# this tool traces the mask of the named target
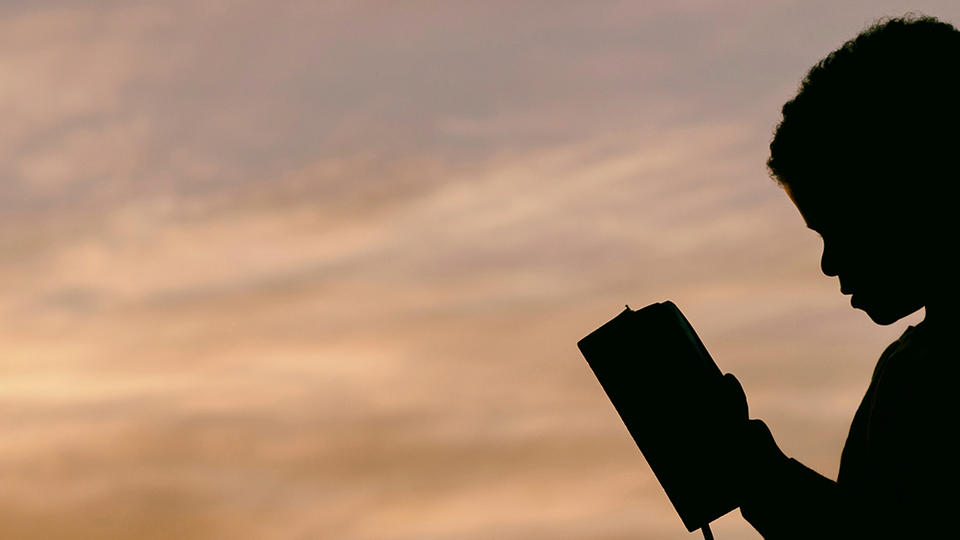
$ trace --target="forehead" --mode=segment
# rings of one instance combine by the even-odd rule
[[[822,231],[826,223],[830,217],[831,211],[824,198],[808,191],[798,191],[789,184],[783,184],[784,189],[789,198],[798,209],[808,228],[819,231]]]
[[[901,221],[909,212],[903,200],[899,201],[884,197],[875,190],[860,188],[830,190],[827,186],[805,185],[799,188],[784,183],[784,188],[788,196],[797,208],[809,228],[823,235],[826,230],[832,233],[841,233],[852,230],[881,229],[885,230]]]
[[[874,212],[881,207],[871,194],[859,189],[857,194],[842,190],[830,191],[818,186],[804,186],[800,189],[784,183],[784,188],[788,196],[798,209],[808,228],[823,234],[826,230],[836,233],[848,229],[876,225]]]

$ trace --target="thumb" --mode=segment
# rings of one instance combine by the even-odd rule
[[[728,407],[733,417],[737,418],[741,418],[745,420],[749,418],[749,413],[747,399],[744,390],[736,377],[730,373],[725,373],[722,380],[724,406]]]

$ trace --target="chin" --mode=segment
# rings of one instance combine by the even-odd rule
[[[900,315],[885,313],[879,313],[869,310],[864,310],[874,323],[884,326],[892,324],[907,315]]]
[[[877,305],[873,304],[861,305],[858,303],[853,306],[862,310],[871,318],[874,323],[884,326],[892,324],[905,317],[914,313],[922,307],[922,305],[911,306]]]

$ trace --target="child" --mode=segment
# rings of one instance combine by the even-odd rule
[[[760,420],[746,422],[740,450],[744,460],[741,513],[765,538],[921,538],[959,535],[950,521],[960,501],[960,454],[954,444],[960,422],[960,365],[951,339],[957,331],[960,286],[954,261],[958,211],[954,209],[960,176],[960,31],[931,17],[907,17],[888,20],[871,27],[823,59],[808,72],[796,96],[782,107],[782,120],[770,145],[769,169],[809,226],[823,239],[822,272],[839,278],[841,293],[851,295],[851,306],[864,311],[876,324],[888,325],[924,307],[927,315],[883,352],[852,425],[843,451],[838,479],[835,483],[782,454]],[[728,377],[738,402],[746,405],[736,380]]]

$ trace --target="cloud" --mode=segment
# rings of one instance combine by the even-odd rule
[[[817,267],[820,246],[762,167],[777,108],[809,64],[861,25],[866,13],[853,3],[838,11],[814,4],[740,2],[720,10],[709,3],[559,3],[282,3],[208,1],[164,3],[4,3],[0,8],[0,109],[6,122],[0,137],[0,332],[2,432],[0,528],[17,538],[409,538],[674,538],[686,533],[576,349],[574,342],[623,308],[670,298],[681,306],[722,368],[735,372],[787,452],[829,474],[835,468],[849,421],[882,347],[918,317],[879,329],[849,307]],[[734,516],[718,524],[730,539],[754,534]]]

